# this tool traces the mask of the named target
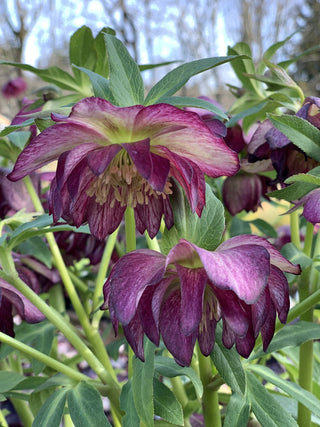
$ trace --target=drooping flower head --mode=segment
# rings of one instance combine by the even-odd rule
[[[230,239],[223,243],[213,252],[205,250],[183,239],[166,256],[155,251],[139,250],[124,255],[114,266],[104,286],[105,302],[101,309],[108,309],[116,332],[120,321],[126,337],[137,356],[143,360],[143,337],[145,333],[151,341],[158,345],[161,335],[165,345],[179,364],[186,366],[190,364],[196,339],[203,354],[208,356],[214,347],[216,325],[222,318],[223,328],[223,343],[228,349],[234,345],[241,356],[248,357],[254,346],[257,335],[261,332],[264,350],[268,347],[274,333],[276,312],[281,322],[285,323],[289,307],[289,298],[288,283],[283,271],[299,275],[300,267],[292,264],[287,260],[266,240],[260,237],[251,235],[241,235]]]
[[[12,79],[2,86],[1,91],[2,91],[2,95],[7,99],[12,98],[16,98],[26,91],[27,87],[27,83],[26,82],[22,77],[17,77],[19,78]]]
[[[152,238],[158,232],[162,215],[168,228],[173,225],[173,216],[169,198],[171,191],[170,177],[175,178],[185,190],[192,209],[200,215],[205,203],[205,187],[204,174],[214,177],[234,174],[239,168],[237,155],[226,146],[219,133],[215,135],[195,113],[184,111],[168,104],[161,104],[146,106],[116,107],[104,99],[92,97],[81,100],[75,105],[68,117],[52,115],[53,120],[58,122],[42,132],[22,151],[9,178],[15,181],[53,160],[58,159],[56,178],[52,182],[50,196],[50,209],[56,221],[60,217],[77,226],[88,222],[92,233],[100,239],[111,233],[118,227],[127,206],[134,208],[137,230],[142,233],[147,230]]]

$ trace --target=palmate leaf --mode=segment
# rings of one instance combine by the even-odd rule
[[[197,60],[183,64],[174,69],[167,74],[151,88],[145,100],[145,105],[155,104],[161,98],[170,96],[176,93],[179,89],[183,87],[191,77],[225,63],[233,61],[236,59],[242,58],[245,56],[236,54],[222,57],[214,57]]]

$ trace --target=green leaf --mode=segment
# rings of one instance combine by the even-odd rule
[[[136,427],[140,426],[140,420],[136,411],[133,398],[132,386],[131,379],[122,387],[120,398],[120,407],[125,413],[122,419],[122,423],[123,427]]]
[[[220,375],[233,391],[241,394],[245,394],[246,384],[246,379],[244,371],[241,362],[240,357],[235,348],[228,349],[223,345],[222,340],[222,327],[219,322],[216,329],[216,340],[213,351],[210,356],[214,363]]]
[[[31,132],[27,131],[21,131],[17,132],[14,132],[10,134],[9,139],[15,146],[22,150],[28,141],[31,135]]]
[[[291,396],[298,401],[308,408],[311,412],[320,417],[320,401],[310,392],[304,389],[297,384],[290,381],[285,380],[280,377],[267,367],[259,365],[248,365],[247,368],[260,376],[269,382],[282,390],[290,396]]]
[[[251,372],[247,372],[248,393],[248,397],[251,404],[251,408],[260,424],[263,426],[274,427],[296,427],[298,426],[295,420],[291,416],[266,389]]]
[[[292,115],[287,115],[277,116],[272,114],[268,114],[269,118],[275,127],[288,137],[291,142],[297,146],[303,151],[310,157],[316,159],[314,160],[320,161],[320,130],[307,121],[299,117]]]
[[[62,89],[73,91],[81,91],[82,88],[80,87],[72,76],[63,70],[55,66],[47,69],[39,69],[26,64],[22,64],[13,62],[5,61],[0,61],[0,65],[10,65],[23,70],[33,73],[45,81],[56,85]],[[89,92],[87,96],[90,96]]]
[[[244,118],[249,116],[254,115],[262,110],[266,104],[266,101],[263,102],[246,109],[245,109],[239,113],[233,116],[226,124],[227,127],[233,127],[239,120],[244,119]]]
[[[145,344],[144,348],[145,352],[145,362],[143,362],[139,359],[135,357],[133,359],[133,372],[132,383],[133,397],[136,410],[141,421],[148,427],[152,427],[153,425],[154,410],[153,405],[153,384],[154,362],[155,345],[147,339],[145,339]]]
[[[86,69],[82,67],[74,67],[77,68],[87,74],[90,80],[93,90],[94,96],[106,99],[107,100],[115,105],[117,105],[117,104],[111,91],[110,88],[109,80],[99,74],[96,73],[90,70]]]
[[[318,51],[320,47],[320,45],[316,45],[306,50],[300,54],[289,60],[284,61],[280,62],[279,63],[280,66],[286,69],[292,64],[297,61],[304,56],[314,51]]]
[[[247,77],[245,74],[255,74],[255,66],[251,57],[252,55],[250,47],[245,42],[241,42],[232,47],[229,46],[227,51],[228,55],[244,55],[244,57],[237,59],[231,63],[231,65],[235,73],[242,84],[248,91],[253,92],[260,96],[261,96],[258,86],[257,82]]]
[[[46,265],[48,268],[52,268],[52,255],[49,248],[43,240],[43,239],[38,236],[33,237],[24,241],[19,245],[18,249],[21,254],[30,255],[34,257]]]
[[[231,56],[218,57],[214,57],[197,60],[183,64],[174,69],[167,74],[151,88],[145,100],[145,105],[149,105],[158,102],[159,98],[171,96],[184,86],[191,77],[222,64],[233,61],[239,58],[239,55],[229,55]]]
[[[171,96],[167,97],[162,97],[158,99],[157,103],[164,103],[180,107],[188,107],[201,108],[209,111],[215,114],[219,117],[227,120],[228,116],[218,107],[212,103],[203,99],[199,98],[188,97]]]
[[[318,176],[311,175],[311,174],[300,173],[290,177],[285,180],[285,184],[289,184],[295,182],[305,182],[317,185],[318,186],[320,186],[320,177]]]
[[[52,387],[58,387],[60,386],[69,387],[69,388],[76,385],[74,380],[60,373],[58,373],[51,377],[50,377],[45,381],[40,384],[35,390],[37,392],[42,391],[40,390],[45,390]]]
[[[190,367],[182,367],[176,363],[174,359],[168,357],[160,356],[156,356],[155,361],[155,370],[158,374],[166,377],[171,378],[178,376],[185,376],[190,379],[195,389],[197,395],[200,400],[203,393],[203,387],[202,383],[200,379],[194,370]]]
[[[4,393],[12,389],[24,380],[24,376],[16,372],[10,371],[0,371],[0,393]]]
[[[236,216],[235,215],[232,219],[230,227],[230,237],[232,237],[243,234],[251,234],[251,230],[249,222],[241,220],[241,219]]]
[[[267,193],[267,196],[272,197],[274,197],[278,199],[282,199],[288,201],[292,201],[297,200],[304,196],[314,189],[318,188],[318,186],[314,184],[302,182],[296,182],[282,189]]]
[[[312,264],[312,259],[306,255],[303,251],[299,250],[293,243],[286,243],[281,249],[281,254],[294,264],[300,264],[301,268],[304,269],[308,267],[308,266]]]
[[[121,106],[129,106],[137,104],[142,104],[144,99],[144,86],[140,71],[138,66],[131,56],[126,48],[120,40],[113,36],[105,33],[105,40],[108,56],[110,71],[109,79],[110,81],[110,88],[117,103]]]
[[[94,48],[94,40],[91,29],[86,26],[82,26],[71,36],[70,41],[69,48],[69,52],[70,64],[73,64],[77,66],[87,68],[91,70],[94,68],[96,60],[96,52]],[[81,83],[81,77],[80,80]]]
[[[108,27],[104,27],[98,34],[95,39],[94,44],[94,45],[96,52],[97,58],[94,70],[96,74],[97,73],[106,78],[108,78],[109,74],[109,65],[105,42],[104,38],[104,34],[110,34],[114,36],[116,35],[115,31],[112,29]]]
[[[44,427],[42,426],[51,427],[59,427],[63,414],[68,390],[63,389],[59,389],[53,393],[46,401],[37,414],[33,422],[32,427]]]
[[[261,344],[251,355],[249,360],[257,359],[266,355],[282,349],[286,347],[294,347],[299,346],[303,343],[307,341],[315,339],[318,340],[320,339],[320,330],[319,325],[310,322],[300,321],[299,322],[292,324],[287,325],[280,330],[273,338],[266,351],[267,352],[263,352]]]
[[[0,137],[6,136],[17,130],[31,125],[34,124],[34,119],[32,118],[33,119],[28,119],[22,123],[17,125],[13,125],[5,127],[0,133]],[[0,62],[1,64],[1,60]]]
[[[263,57],[264,60],[268,60],[272,59],[272,58],[279,48],[280,48],[288,41],[298,32],[296,31],[290,35],[282,41],[277,42],[272,45],[264,52]],[[257,69],[258,74],[262,74],[264,71],[266,67],[265,68],[265,64],[262,60]]]
[[[165,230],[160,241],[160,246],[164,253],[168,253],[171,248],[178,243],[181,238],[183,238],[206,250],[215,250],[221,240],[225,225],[224,212],[223,206],[219,199],[216,197],[208,184],[206,184],[206,205],[204,208],[200,219],[196,213],[192,213],[189,203],[181,187],[174,183],[173,197],[171,197],[171,203],[174,215],[174,226],[169,230]]]
[[[81,381],[76,387],[69,391],[67,402],[71,418],[76,427],[93,427],[100,426],[102,427],[111,426],[104,412],[101,397],[99,393],[95,388],[83,381]]]
[[[171,390],[157,379],[158,378],[153,378],[154,398],[154,408],[155,414],[159,416],[170,423],[179,426],[184,426],[184,420],[182,408],[180,403],[175,396]]]
[[[262,219],[258,218],[249,222],[254,225],[256,228],[266,236],[274,238],[276,238],[279,236],[278,235],[275,229],[267,222]]]
[[[245,427],[248,425],[249,413],[249,404],[246,398],[242,394],[238,393],[233,393],[230,399],[228,404],[224,422],[223,427]]]

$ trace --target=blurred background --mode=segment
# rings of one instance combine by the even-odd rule
[[[288,59],[320,43],[320,0],[237,0],[58,0],[0,0],[0,59],[10,61],[26,63],[41,68],[46,68],[54,65],[69,71],[68,48],[70,36],[82,25],[90,26],[95,36],[104,26],[114,28],[118,37],[125,43],[131,54],[139,64],[158,63],[169,61],[188,61],[210,56],[223,56],[227,54],[227,48],[242,40],[251,46],[253,56],[256,61],[262,58],[264,52],[271,44],[284,39],[293,33],[297,32],[279,52],[276,60]],[[238,84],[231,70],[227,64],[190,79],[182,95],[198,96],[205,95],[216,98],[226,108],[232,104],[232,98],[228,91],[227,84]],[[307,95],[320,96],[320,47],[308,55],[304,56],[289,69],[291,75],[300,84]],[[23,76],[28,84],[26,95],[32,98],[32,93],[42,83],[31,74],[23,72],[8,66],[0,66],[0,88],[10,79]],[[0,113],[10,118],[17,110],[19,100],[0,97]],[[150,86],[177,64],[148,71],[144,74],[146,86]]]

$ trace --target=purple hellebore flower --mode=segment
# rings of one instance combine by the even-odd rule
[[[9,179],[16,181],[49,162],[58,159],[57,174],[51,185],[49,206],[55,220],[61,217],[73,225],[79,226],[87,222],[93,235],[101,240],[115,230],[121,222],[127,205],[134,208],[137,229],[142,234],[146,229],[153,238],[158,232],[162,215],[168,228],[173,225],[173,214],[168,195],[172,194],[170,177],[175,178],[185,190],[192,209],[200,216],[205,203],[205,185],[204,174],[214,177],[235,174],[239,167],[238,155],[227,147],[219,133],[215,135],[196,114],[165,104],[145,106],[116,107],[104,99],[92,97],[81,100],[75,105],[67,118],[52,114],[52,119],[58,123],[43,131],[29,143],[19,156]]]
[[[295,203],[295,207],[288,212],[291,212],[296,209],[303,205],[303,209],[302,216],[304,216],[306,220],[314,225],[320,222],[320,188],[316,188],[308,193],[307,195],[303,196],[300,200]]]
[[[21,317],[23,319],[30,323],[36,323],[44,320],[45,316],[24,296],[10,284],[4,280],[5,279],[0,278],[0,331],[4,333],[13,337],[14,335],[14,328],[12,309],[14,307],[16,311]]]
[[[25,92],[27,88],[27,84],[25,80],[21,77],[20,77],[13,79],[9,80],[6,84],[2,86],[1,91],[3,96],[7,99],[12,98],[16,98],[24,92]]]
[[[158,345],[161,335],[165,345],[180,365],[186,366],[190,364],[195,343],[197,339],[202,353],[208,356],[214,347],[216,323],[222,318],[223,326],[223,343],[228,349],[234,345],[241,356],[248,357],[254,346],[256,337],[261,332],[264,351],[268,346],[274,334],[276,312],[281,322],[285,323],[289,307],[289,296],[288,283],[283,271],[299,275],[300,267],[292,264],[286,259],[265,239],[252,235],[240,235],[232,238],[224,242],[213,252],[202,249],[183,239],[173,247],[167,256],[154,251],[142,249],[124,255],[114,266],[104,286],[104,294],[105,302],[100,309],[109,309],[112,322],[116,332],[120,321],[127,340],[139,358],[144,360],[143,343],[144,332],[152,342]]]

